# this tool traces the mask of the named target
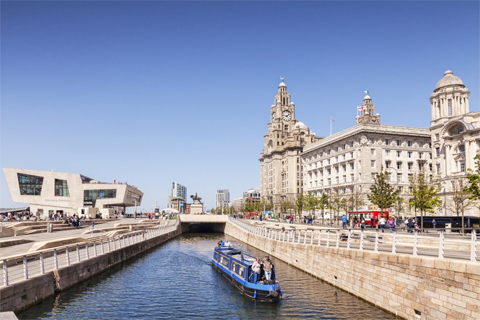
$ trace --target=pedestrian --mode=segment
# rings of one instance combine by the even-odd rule
[[[361,224],[360,225],[362,230],[366,229],[365,228],[365,220],[362,216],[361,220]]]
[[[293,224],[293,219],[294,219],[292,214],[291,216],[290,214],[290,224]]]
[[[436,222],[434,218],[432,221],[433,230],[434,229],[436,229]]]
[[[358,219],[356,215],[355,215],[353,219],[354,228],[356,226],[358,222]]]
[[[413,233],[413,221],[411,217],[408,217],[407,224],[407,232],[412,233]]]
[[[347,227],[347,219],[345,215],[342,216],[342,221],[343,229],[346,229]]]
[[[261,260],[257,257],[255,261],[252,264],[253,279],[253,283],[257,283],[258,279],[259,280],[261,268],[260,261]]]
[[[382,233],[384,233],[384,230],[386,222],[385,218],[382,216],[380,220],[380,226],[382,230]]]
[[[393,230],[395,227],[395,223],[393,219],[391,218],[389,218],[388,222],[388,226],[391,234],[392,232],[393,234]]]
[[[273,264],[269,258],[269,256],[266,256],[265,259],[264,264],[265,278],[267,281],[271,280],[272,271],[273,267]]]

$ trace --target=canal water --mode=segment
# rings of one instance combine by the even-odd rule
[[[211,267],[210,260],[216,243],[226,236],[218,234],[187,234],[173,239],[156,249],[106,272],[37,305],[17,315],[19,319],[227,319],[357,319],[395,319],[395,317],[357,298],[276,259],[272,258],[285,298],[276,304],[255,302],[239,294],[235,287]],[[236,246],[253,255],[264,257],[264,253],[235,239],[226,237]]]

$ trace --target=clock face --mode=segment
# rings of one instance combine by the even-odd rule
[[[290,121],[292,118],[291,113],[288,111],[286,110],[282,112],[282,117],[284,121]]]
[[[272,114],[272,119],[271,117],[272,121],[274,121],[276,117],[276,113],[274,111]]]

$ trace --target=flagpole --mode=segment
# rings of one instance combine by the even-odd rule
[[[332,116],[330,119],[330,135],[332,135]]]

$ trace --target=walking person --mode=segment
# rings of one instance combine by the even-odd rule
[[[381,228],[383,234],[384,232],[384,230],[386,222],[385,218],[382,216],[380,220],[380,226]]]
[[[433,230],[434,229],[436,229],[436,222],[434,218],[432,221]]]
[[[347,227],[347,218],[344,214],[342,217],[342,221],[343,229],[346,229]]]

